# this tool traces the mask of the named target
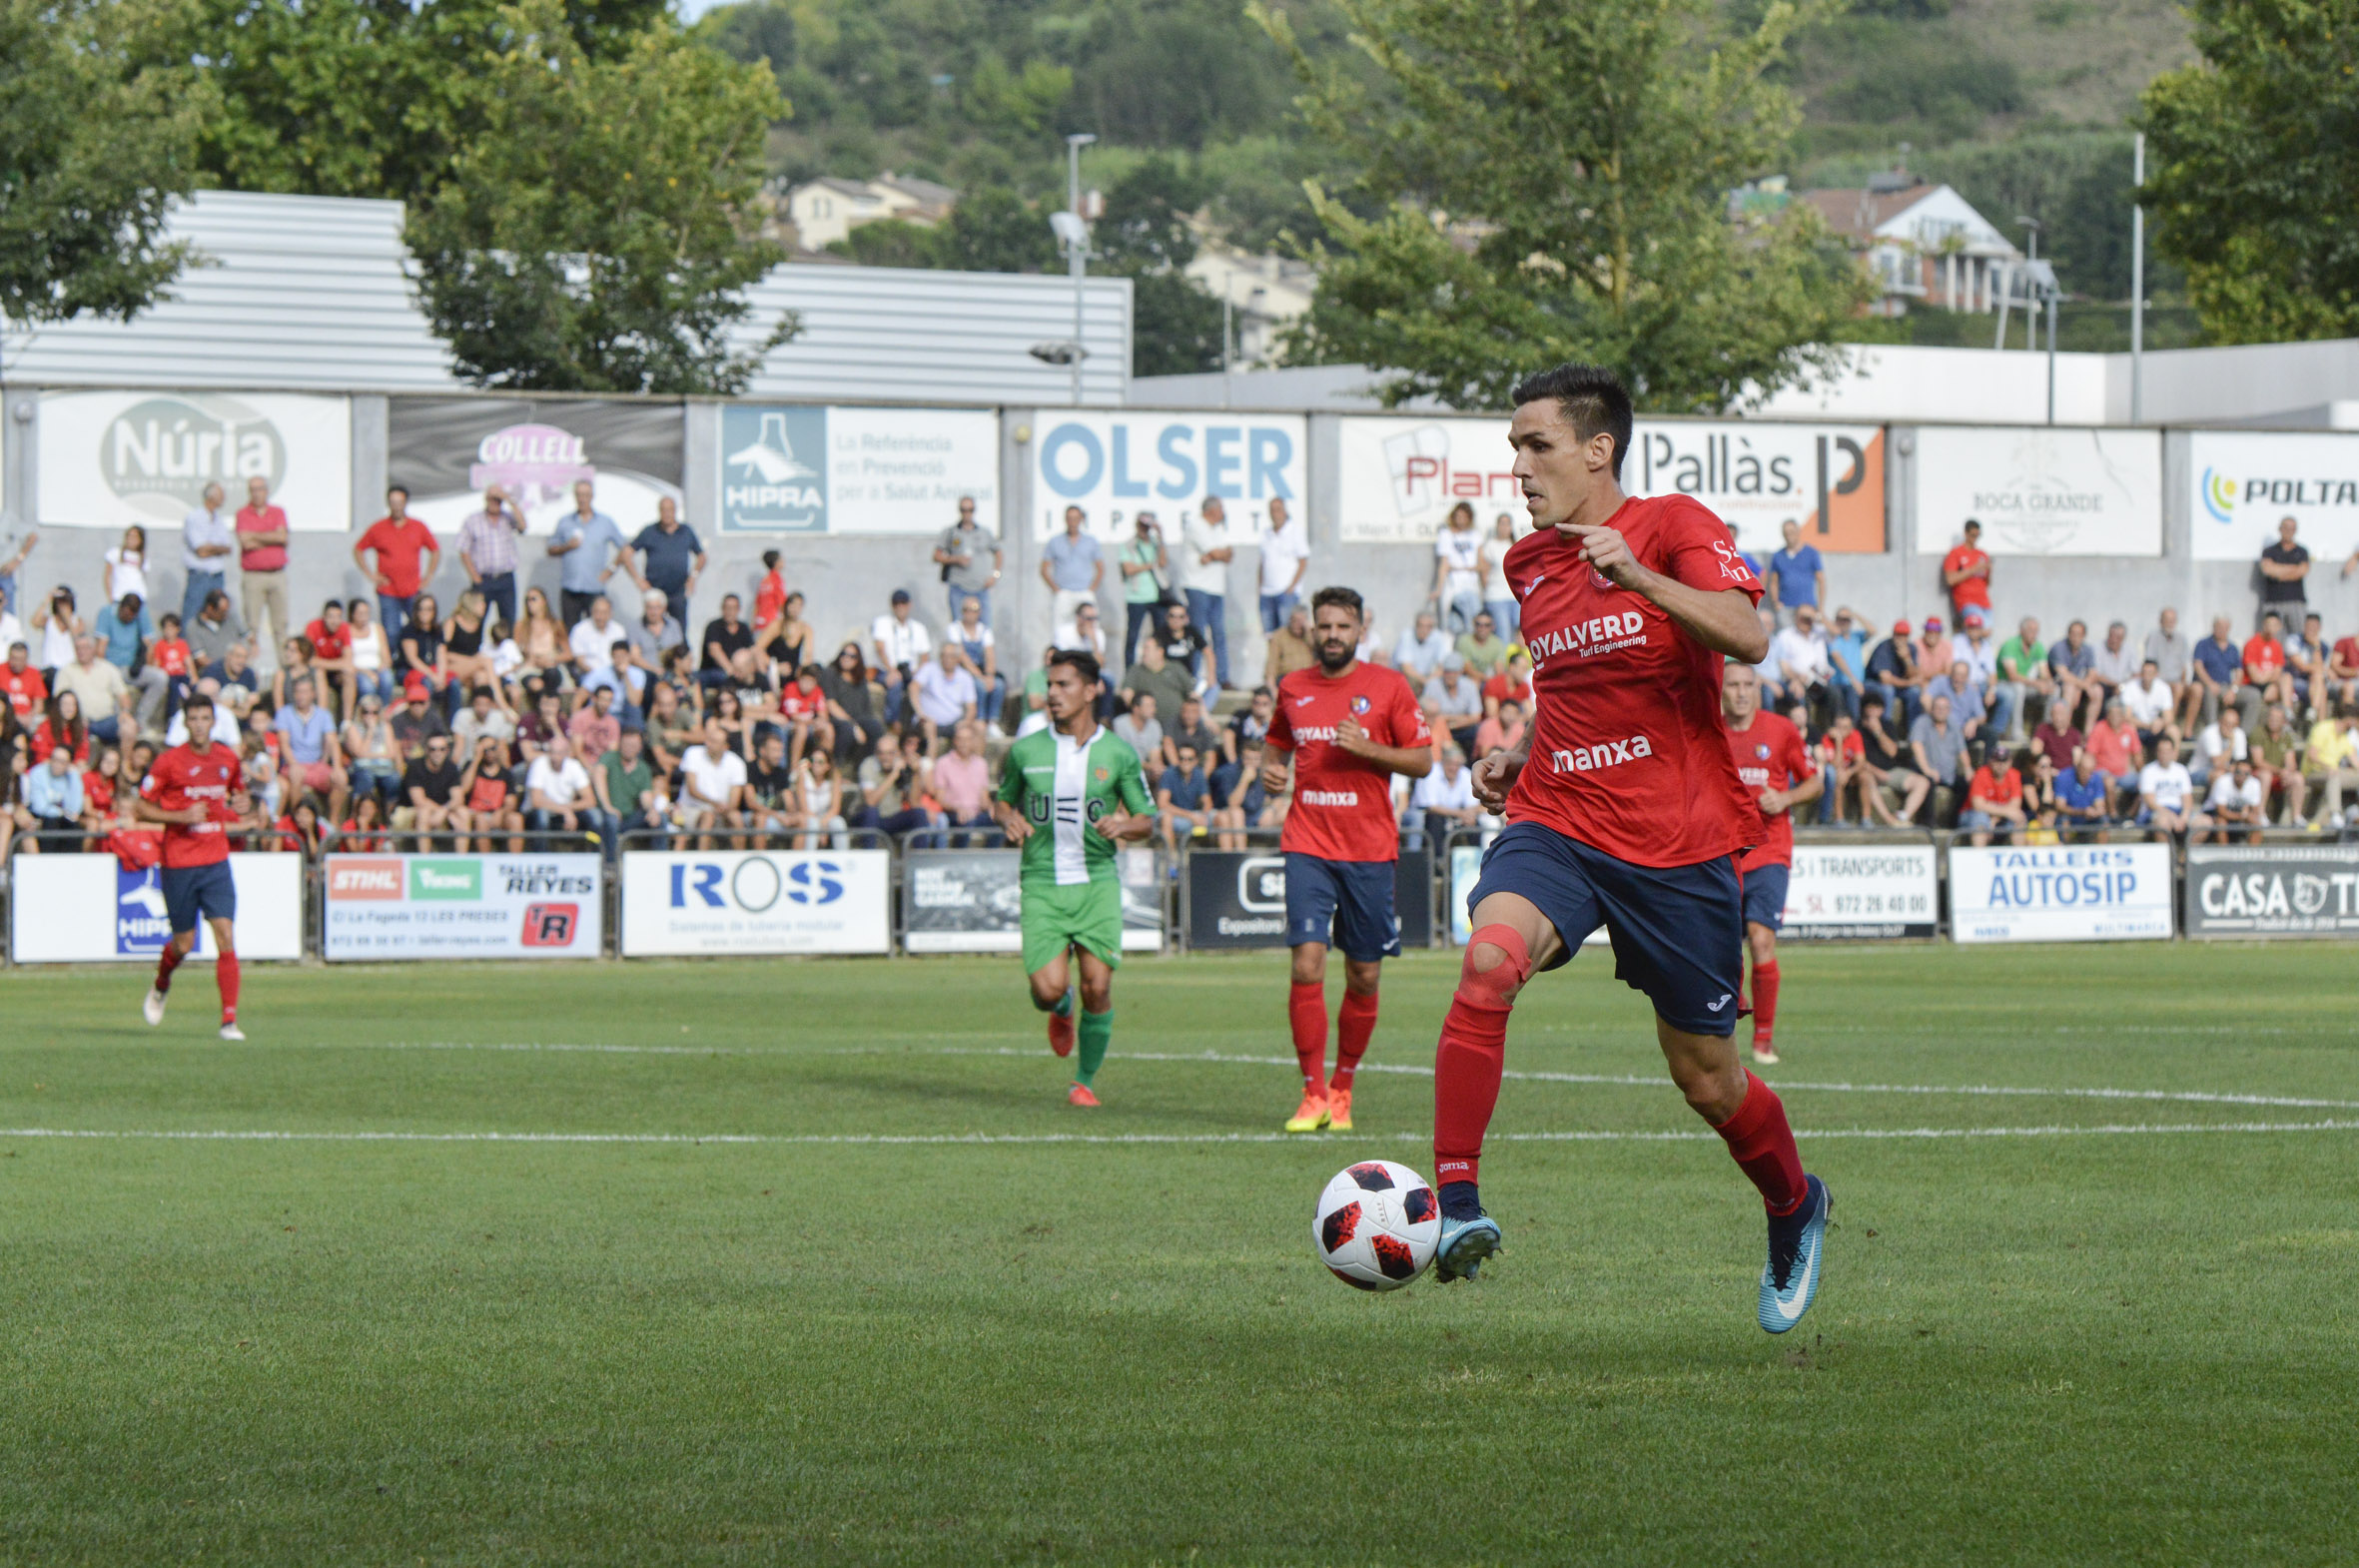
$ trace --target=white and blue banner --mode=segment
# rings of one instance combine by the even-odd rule
[[[891,951],[891,856],[884,850],[761,851],[627,852],[621,856],[620,951],[624,957],[819,954],[883,954]]]
[[[853,534],[922,534],[955,524],[961,497],[975,497],[979,521],[996,531],[999,519],[998,415],[991,410],[924,408],[730,404],[721,407],[717,461],[718,531],[726,533]]]
[[[45,854],[15,856],[10,863],[10,957],[17,963],[153,961],[171,936],[159,867],[129,871],[111,854]],[[236,934],[240,960],[300,960],[304,953],[304,856],[292,853],[232,854],[229,863],[237,893]],[[216,954],[210,929],[200,921],[195,960],[211,960]]]
[[[1297,520],[1304,515],[1307,421],[1303,416],[1238,412],[1042,409],[1035,429],[1034,534],[1043,540],[1062,530],[1064,509],[1076,503],[1085,509],[1088,530],[1103,539],[1127,537],[1140,510],[1154,511],[1177,555],[1180,526],[1210,496],[1224,501],[1227,526],[1247,546],[1266,523],[1269,500],[1283,499]]]
[[[2170,848],[2162,843],[1978,848],[1954,846],[1949,853],[1952,936],[1959,944],[1981,943],[2168,939],[2173,935],[2174,889]]]
[[[2291,514],[2299,524],[2298,542],[2309,548],[2320,567],[2345,557],[2359,544],[2359,433],[2234,431],[2198,431],[2189,435],[2189,475],[2194,491],[2190,504],[2194,558],[2252,562],[2264,547],[2276,543],[2279,520]]]
[[[1794,847],[1781,935],[1788,939],[1815,940],[1932,939],[1938,931],[1939,894],[1935,850],[1931,844],[1802,843]]]

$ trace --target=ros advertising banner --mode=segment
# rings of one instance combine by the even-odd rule
[[[620,952],[626,957],[744,954],[884,954],[892,947],[890,853],[883,850],[764,851],[628,852],[622,856]]]
[[[2359,844],[2189,846],[2185,879],[2185,933],[2190,937],[2327,937],[2359,934]]]
[[[1021,950],[1020,853],[1013,850],[911,851],[904,856],[904,948],[910,952],[1017,952]],[[1123,899],[1123,951],[1160,951],[1164,946],[1163,888],[1152,849],[1122,850],[1117,859]]]
[[[207,484],[220,483],[231,511],[246,503],[250,477],[264,478],[294,531],[346,531],[352,526],[351,415],[349,398],[298,394],[94,391],[42,392],[38,410],[36,507],[40,526],[176,526],[200,504]]]
[[[1794,851],[1781,937],[1809,940],[1932,939],[1938,931],[1939,892],[1935,850],[1931,844],[1839,845],[1797,844]]]
[[[1102,538],[1126,537],[1139,510],[1154,510],[1176,547],[1180,524],[1212,495],[1224,500],[1228,528],[1247,544],[1266,521],[1268,501],[1280,498],[1300,518],[1306,486],[1306,419],[1301,416],[1235,412],[1042,409],[1035,433],[1035,536],[1044,539],[1062,530],[1065,507],[1076,503],[1085,509],[1088,529]]]
[[[2002,848],[1951,847],[1949,860],[1952,936],[1959,943],[2167,939],[2173,932],[2173,883],[2170,846],[2161,844]]]
[[[436,958],[596,958],[603,947],[603,885],[601,859],[597,854],[494,855],[333,854],[326,858],[322,956],[329,961],[391,961]]]
[[[10,955],[15,963],[154,961],[170,937],[170,926],[158,868],[127,870],[110,854],[42,854],[16,856],[12,862]],[[300,960],[304,953],[304,857],[291,853],[238,853],[229,862],[239,902],[234,922],[241,961]],[[195,960],[211,961],[216,952],[209,927],[200,922]]]
[[[955,523],[960,498],[975,498],[979,522],[996,531],[999,524],[998,415],[990,410],[729,404],[722,407],[718,461],[719,528],[721,532],[930,534]]]
[[[2158,556],[2161,552],[2161,436],[2157,430],[2044,427],[1923,427],[1916,432],[1916,508],[1920,553],[1946,554],[1969,516],[1982,524],[1981,546],[1993,556],[2059,555]]]
[[[497,481],[526,518],[529,533],[545,536],[573,505],[572,486],[584,478],[594,484],[596,508],[614,518],[627,539],[655,519],[659,499],[681,500],[686,416],[682,404],[617,400],[395,397],[390,402],[388,478],[410,488],[409,511],[439,534],[454,535],[467,516],[480,508],[483,488]]]
[[[1881,552],[1886,546],[1884,430],[1878,425],[1830,425],[1737,420],[1640,420],[1621,480],[1631,495],[1691,494],[1735,527],[1745,548],[1765,553],[1780,546],[1784,521],[1799,521],[1806,539],[1828,553]],[[1340,420],[1340,523],[1344,542],[1424,542],[1432,539],[1457,501],[1471,501],[1486,535],[1501,511],[1513,517],[1520,533],[1527,520],[1507,438],[1508,419],[1368,416]]]
[[[2191,434],[2189,472],[2196,491],[2190,506],[2195,558],[2250,561],[2276,540],[2279,520],[2291,514],[2300,524],[2299,538],[2321,563],[2346,557],[2359,543],[2359,433],[2205,432]]]

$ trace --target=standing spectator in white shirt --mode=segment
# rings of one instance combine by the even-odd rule
[[[228,559],[236,549],[235,532],[231,515],[224,511],[225,492],[219,483],[208,483],[202,494],[202,504],[184,517],[183,562],[186,573],[182,611],[183,625],[196,618],[210,593],[224,589]]]
[[[1494,623],[1509,640],[1516,640],[1520,626],[1520,604],[1513,596],[1504,572],[1504,558],[1516,539],[1514,520],[1510,514],[1502,512],[1496,517],[1492,535],[1484,540],[1481,548],[1483,601],[1485,610],[1493,616]]]
[[[893,590],[889,611],[872,621],[871,634],[879,672],[883,677],[887,693],[886,722],[895,723],[906,717],[909,681],[934,652],[930,631],[913,614],[912,597],[906,589]]]
[[[976,717],[981,691],[957,641],[946,641],[939,650],[938,657],[919,666],[912,677],[913,703],[920,725],[927,758],[938,756],[957,726]]]
[[[1052,627],[1070,623],[1083,602],[1095,603],[1104,576],[1104,555],[1098,540],[1085,530],[1086,515],[1079,505],[1069,505],[1064,512],[1064,532],[1045,542],[1039,567],[1041,577],[1053,591],[1051,621]]]
[[[599,595],[592,601],[589,614],[568,633],[568,643],[577,677],[611,666],[613,642],[629,639],[629,634],[612,616],[611,602],[605,595]]]
[[[1184,532],[1181,583],[1190,622],[1208,638],[1218,679],[1226,686],[1234,684],[1225,628],[1225,597],[1229,567],[1234,551],[1221,499],[1209,495],[1202,501],[1199,517],[1188,522]]]
[[[1825,638],[1818,625],[1818,609],[1810,603],[1793,606],[1793,623],[1774,634],[1768,660],[1774,667],[1785,702],[1806,701],[1815,717],[1822,723],[1832,697],[1830,686],[1834,673]]]
[[[1289,525],[1288,511],[1283,498],[1270,499],[1267,525],[1259,535],[1259,607],[1264,636],[1282,627],[1298,597],[1298,589],[1306,570],[1309,551],[1305,525]]]
[[[126,594],[137,594],[144,603],[152,597],[145,570],[148,557],[145,530],[138,524],[127,527],[120,543],[105,552],[104,584],[108,601],[119,603]]]
[[[1436,606],[1452,633],[1471,631],[1475,615],[1482,611],[1482,540],[1476,529],[1473,506],[1461,500],[1451,507],[1444,527],[1437,536],[1435,577],[1428,601]]]
[[[1434,675],[1444,657],[1452,652],[1453,640],[1438,628],[1435,615],[1429,608],[1418,612],[1411,627],[1397,637],[1393,651],[1393,665],[1416,686],[1420,687]]]
[[[2190,809],[2194,783],[2187,769],[2177,761],[2177,741],[2166,735],[2157,742],[2156,759],[2143,767],[2138,775],[2139,823],[2151,828],[2157,840],[2207,824],[2202,812]]]

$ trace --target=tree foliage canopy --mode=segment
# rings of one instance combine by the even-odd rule
[[[2274,341],[2359,335],[2359,0],[2199,0],[2190,7],[2202,61],[2156,78],[2142,99],[2151,157],[2147,189],[2158,251],[2186,267],[2189,296],[2214,341]]]
[[[1312,201],[1335,242],[1316,305],[1294,343],[1295,358],[1361,362],[1392,373],[1381,389],[1392,401],[1427,393],[1458,406],[1500,406],[1512,382],[1536,366],[1572,358],[1621,370],[1645,407],[1714,410],[1797,380],[1825,358],[1821,346],[1864,296],[1860,272],[1805,212],[1747,228],[1729,221],[1727,194],[1746,179],[1779,167],[1798,117],[1789,95],[1767,78],[1806,11],[1775,0],[1752,26],[1732,30],[1706,0],[1336,0],[1376,77],[1319,64],[1297,45],[1284,14],[1256,4],[1251,13],[1294,58],[1305,120],[1357,168],[1356,191],[1391,207],[1367,219],[1321,188]]]

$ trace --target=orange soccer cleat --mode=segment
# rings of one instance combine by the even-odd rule
[[[1310,1133],[1324,1130],[1330,1125],[1329,1096],[1316,1088],[1307,1090],[1299,1108],[1283,1126],[1286,1133]]]
[[[1330,1086],[1326,1098],[1329,1131],[1350,1133],[1353,1129],[1351,1110],[1351,1088]]]
[[[1060,1058],[1068,1057],[1074,1052],[1076,1041],[1076,1023],[1071,1013],[1062,1014],[1054,1013],[1048,1014],[1048,1040],[1053,1053]]]
[[[1077,1082],[1071,1086],[1068,1099],[1070,1105],[1085,1108],[1099,1108],[1101,1103],[1090,1088]]]

